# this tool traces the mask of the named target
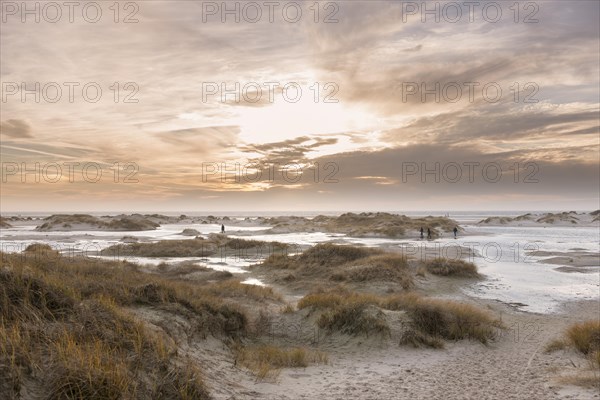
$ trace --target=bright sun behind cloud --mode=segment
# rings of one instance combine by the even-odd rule
[[[234,123],[241,127],[240,140],[249,143],[265,143],[278,142],[302,136],[318,134],[320,135],[371,129],[377,125],[379,121],[375,116],[357,106],[351,106],[334,103],[315,102],[312,94],[307,87],[303,87],[303,96],[295,103],[287,102],[280,96],[276,96],[273,103],[265,107],[238,107],[238,116]]]

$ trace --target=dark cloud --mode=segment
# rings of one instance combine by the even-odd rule
[[[433,144],[408,146],[372,152],[354,152],[324,157],[317,160],[322,165],[328,162],[335,164],[338,168],[337,177],[339,183],[336,188],[361,193],[365,190],[385,191],[390,195],[395,194],[399,201],[418,200],[419,195],[435,196],[458,195],[478,196],[493,195],[498,198],[516,196],[557,196],[556,188],[597,197],[600,184],[598,180],[598,167],[596,163],[572,159],[567,162],[560,162],[572,156],[584,152],[597,154],[597,146],[557,147],[538,151],[522,150],[504,152],[484,153],[469,145],[451,147]],[[494,163],[502,168],[501,178],[497,182],[493,182],[496,172]],[[469,182],[469,163],[473,163],[473,182]],[[456,178],[457,164],[460,168],[461,179],[451,182]],[[440,165],[437,172],[422,175],[425,170],[436,171],[436,163]],[[356,179],[357,177],[380,177],[377,179]],[[515,175],[515,165],[518,165],[519,173]],[[386,181],[389,185],[380,185]],[[483,172],[488,165],[488,172]],[[411,172],[416,167],[416,173]]]
[[[240,146],[240,150],[249,153],[258,153],[262,156],[252,158],[251,161],[258,163],[272,163],[281,165],[299,163],[308,161],[306,154],[307,153],[323,146],[336,144],[339,139],[336,138],[302,136],[295,138],[280,142]]]
[[[418,118],[406,127],[392,130],[384,133],[384,140],[401,144],[408,139],[421,138],[422,141],[452,144],[467,141],[505,141],[529,139],[567,138],[572,135],[593,134],[598,132],[598,111],[588,111],[560,112],[559,110],[535,111],[524,112],[507,107],[494,111],[484,108],[474,112],[465,111],[452,113],[445,113],[428,117]]]

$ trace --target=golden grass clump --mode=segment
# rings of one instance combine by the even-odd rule
[[[302,309],[309,308],[322,311],[316,323],[321,329],[325,329],[331,332],[337,331],[351,335],[369,334],[374,333],[387,334],[390,330],[382,314],[371,306],[380,304],[380,298],[374,295],[351,292],[339,288],[334,291],[315,293],[307,295],[298,302],[298,309]]]
[[[337,307],[341,305],[353,304],[372,305],[379,304],[379,297],[375,295],[351,292],[339,288],[328,292],[318,292],[309,294],[303,297],[298,303],[298,309],[303,309],[311,307],[316,310],[319,310]]]
[[[402,343],[419,343],[434,347],[440,347],[441,339],[452,340],[471,339],[486,343],[495,337],[498,329],[502,328],[502,323],[483,310],[471,305],[447,300],[429,299],[412,292],[386,296],[358,293],[338,288],[328,292],[319,292],[310,294],[301,299],[298,304],[298,309],[309,308],[313,311],[322,311],[321,315],[317,322],[319,327],[355,335],[374,332],[385,333],[389,331],[384,316],[377,309],[397,311],[405,311],[410,319],[411,325]]]
[[[354,262],[355,267],[351,267],[340,277],[333,280],[345,280],[355,282],[363,282],[378,281],[399,283],[403,289],[408,289],[413,286],[413,278],[409,271],[407,260],[403,255],[383,254],[368,257]]]
[[[299,265],[296,261],[296,257],[280,254],[272,254],[266,258],[261,265],[267,267],[277,269],[295,269],[299,267]]]
[[[370,308],[364,303],[351,303],[349,304],[343,304],[325,312],[320,316],[317,323],[319,328],[351,335],[390,334],[390,328],[385,320],[381,311],[375,308]]]
[[[358,260],[381,252],[381,251],[373,249],[353,246],[337,245],[327,243],[323,244],[318,244],[303,252],[297,259],[299,263],[303,264],[327,266],[334,266]]]
[[[291,348],[282,348],[271,345],[243,346],[238,345],[234,347],[237,362],[250,370],[257,378],[257,380],[276,379],[282,368],[304,368],[312,364],[328,364],[328,354],[318,351],[314,351],[299,347]]]
[[[484,344],[495,337],[497,333],[497,329],[503,327],[499,320],[495,319],[488,313],[472,305],[451,301],[432,299],[420,299],[407,305],[406,310],[411,318],[414,328],[419,331],[432,337],[440,337],[444,339],[453,340],[470,339],[479,341]]]
[[[577,375],[560,376],[559,381],[566,384],[572,384],[590,388],[595,388],[600,389],[600,320],[590,320],[585,322],[576,323],[568,327],[562,338],[553,340],[546,345],[545,352],[551,352],[567,348],[571,348],[582,354],[586,359],[589,366],[588,370],[582,369],[578,371]]]
[[[592,367],[600,369],[600,320],[590,320],[571,325],[565,332],[562,338],[553,340],[546,345],[545,352],[551,352],[567,348],[568,347],[572,348],[588,358]]]
[[[600,320],[593,321],[587,321],[570,326],[566,333],[566,338],[568,341],[576,350],[585,355],[591,355],[589,354],[600,352]],[[596,354],[596,359],[599,357]],[[600,368],[600,363],[597,364]]]
[[[463,277],[478,277],[479,275],[475,264],[461,260],[457,260],[442,258],[437,258],[427,262],[425,265],[426,270],[435,275]]]

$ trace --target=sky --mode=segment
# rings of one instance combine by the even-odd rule
[[[39,211],[243,211],[590,210],[599,209],[600,155],[600,10],[598,1],[476,2],[339,1],[303,2],[104,1],[88,2],[19,2],[1,0],[0,47],[0,124],[2,179],[0,212]]]

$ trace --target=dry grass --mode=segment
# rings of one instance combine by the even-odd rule
[[[309,308],[313,311],[322,311],[317,321],[319,328],[327,330],[331,332],[339,332],[352,335],[368,335],[372,333],[388,334],[390,330],[382,314],[373,307],[368,307],[378,305],[381,301],[378,296],[353,292],[349,292],[342,288],[329,292],[323,292],[310,294],[301,299],[298,304],[298,309],[302,309]]]
[[[419,299],[405,308],[411,318],[415,329],[434,338],[439,337],[444,339],[453,340],[469,339],[478,341],[485,344],[496,336],[497,331],[502,325],[499,320],[495,319],[487,312],[471,305],[457,302],[433,299]]]
[[[224,257],[230,256],[231,257],[243,258],[247,257],[260,258],[265,257],[273,253],[281,252],[285,252],[288,246],[282,243],[230,238],[220,235],[211,234],[208,239],[197,237],[193,239],[171,240],[164,240],[155,242],[120,244],[114,245],[100,251],[102,255],[115,257],[124,256],[155,257],[204,257],[216,255]]]
[[[242,302],[279,298],[272,290],[233,282],[201,285],[158,277],[139,272],[128,263],[62,257],[45,245],[31,245],[23,254],[0,254],[0,392],[3,398],[15,398],[25,384],[34,386],[48,399],[71,398],[111,399],[116,398],[189,398],[200,399],[209,397],[196,368],[179,361],[174,343],[168,336],[151,332],[127,310],[131,307],[143,305],[183,315],[190,323],[195,334],[211,334],[225,338],[243,336],[247,330],[247,316],[240,306],[222,299],[236,297]],[[52,262],[48,262],[47,255],[52,255]]]
[[[471,305],[452,301],[425,298],[411,292],[387,296],[380,296],[346,291],[342,287],[328,292],[312,293],[301,299],[298,304],[299,309],[309,308],[314,311],[324,311],[318,321],[319,327],[355,335],[374,332],[385,333],[389,330],[382,315],[376,312],[376,308],[398,311],[405,311],[411,319],[411,326],[402,341],[403,343],[423,344],[433,347],[441,347],[441,339],[452,340],[470,339],[479,341],[485,344],[496,336],[498,328],[502,328],[502,323],[485,311]]]
[[[272,225],[274,231],[293,231],[297,232],[318,231],[341,233],[356,237],[401,237],[410,231],[417,232],[421,227],[425,229],[430,228],[434,237],[439,236],[439,229],[449,232],[457,225],[456,221],[443,217],[435,217],[411,218],[406,216],[382,212],[364,212],[362,213],[345,213],[338,217],[320,215],[312,219],[297,217],[276,217],[262,220],[264,224]]]
[[[331,309],[343,305],[376,305],[380,303],[380,297],[375,295],[353,292],[349,292],[341,288],[336,288],[331,291],[325,292],[320,292],[312,293],[302,298],[298,303],[298,309],[311,308],[315,310]]]
[[[305,265],[314,265],[331,267],[358,260],[382,252],[379,250],[354,246],[336,245],[327,243],[325,244],[318,244],[305,251],[299,256],[297,258],[298,263]]]
[[[320,267],[332,268],[377,254],[381,254],[381,250],[353,246],[326,244],[318,244],[306,250],[299,255],[273,254],[266,258],[262,265],[270,268],[283,269],[312,269]]]
[[[560,350],[566,348],[571,348],[582,354],[587,361],[589,367],[587,370],[583,369],[578,371],[577,375],[562,376],[558,379],[563,383],[576,385],[591,388],[598,388],[600,391],[600,320],[592,320],[571,325],[566,331],[561,339],[556,339],[546,345],[545,352],[550,352]]]
[[[592,355],[593,353],[600,352],[600,320],[588,321],[572,325],[568,329],[566,333],[566,338],[569,344],[573,346],[576,350],[585,355]],[[600,361],[597,366],[600,367]]]
[[[158,257],[206,257],[217,253],[217,245],[202,238],[193,238],[195,239],[173,240],[167,240],[149,243],[140,243],[120,244],[114,245],[102,250],[100,254],[117,258],[121,256]]]
[[[296,261],[295,257],[279,254],[272,254],[265,259],[261,265],[265,267],[277,269],[297,269],[300,265]]]
[[[334,280],[345,280],[353,282],[365,282],[378,281],[399,283],[405,290],[413,286],[413,280],[408,268],[407,260],[403,255],[383,254],[368,257],[354,262],[356,266],[351,268],[340,276],[334,278]]]
[[[588,360],[592,368],[600,369],[600,320],[592,320],[571,325],[566,331],[561,339],[555,339],[546,345],[545,352],[551,352],[567,348],[572,348],[585,356]]]
[[[118,216],[100,218],[85,214],[56,214],[48,217],[44,219],[44,223],[35,229],[39,231],[43,231],[64,230],[73,228],[73,225],[87,225],[94,228],[102,230],[133,231],[154,230],[160,226],[158,223],[154,222],[143,216],[136,214],[129,216],[122,215]]]
[[[390,333],[390,329],[387,323],[383,317],[383,313],[378,309],[374,307],[369,307],[363,303],[350,303],[348,304],[342,304],[321,314],[317,323],[320,329],[324,329],[330,332],[339,332],[350,335],[360,335],[381,334],[386,335]]]
[[[567,385],[574,385],[579,386],[590,389],[596,389],[600,392],[600,377],[597,372],[591,371],[586,371],[588,372],[583,372],[576,376],[569,375],[567,376],[561,376],[556,380],[560,383]]]
[[[269,300],[282,301],[282,296],[270,287],[246,284],[241,283],[238,281],[227,280],[222,282],[216,283],[207,287],[207,291],[215,296],[230,297],[236,297],[255,300],[258,301]]]
[[[547,353],[555,352],[556,351],[561,350],[567,347],[569,345],[563,340],[559,339],[555,339],[548,343],[545,347],[544,351]]]
[[[255,266],[255,268],[264,268],[270,270],[279,270],[283,272],[274,272],[275,280],[281,283],[303,282],[310,284],[316,280],[353,283],[378,282],[389,284],[400,285],[404,290],[413,286],[413,278],[406,257],[396,254],[382,252],[378,249],[351,246],[328,244],[319,244],[298,255],[291,256],[281,255],[271,255],[261,264]],[[287,275],[283,274],[286,269],[290,271]]]
[[[461,260],[456,260],[441,258],[437,258],[427,262],[425,265],[426,270],[431,273],[437,275],[445,276],[468,277],[478,277],[479,275],[475,264]]]
[[[290,314],[295,312],[295,309],[293,305],[289,304],[288,304],[283,308],[282,313],[286,314]]]
[[[10,228],[13,226],[9,223],[9,219],[2,217],[0,217],[0,228]]]
[[[410,345],[417,348],[424,346],[439,349],[444,348],[444,341],[438,337],[432,336],[412,328],[405,331],[402,335],[399,343],[402,345]]]
[[[319,351],[313,351],[298,347],[288,349],[270,345],[247,346],[243,347],[238,345],[234,347],[236,357],[236,361],[251,371],[257,378],[257,380],[263,380],[267,379],[272,380],[276,379],[282,368],[304,368],[312,364],[324,364],[328,363],[328,358],[327,354]]]

